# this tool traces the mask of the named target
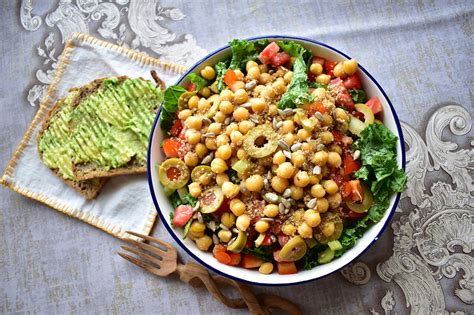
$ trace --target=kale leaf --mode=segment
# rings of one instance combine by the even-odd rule
[[[272,261],[273,257],[273,255],[272,246],[259,246],[261,247],[244,248],[242,252],[242,253],[246,254],[250,254],[265,261]]]
[[[178,110],[178,100],[181,95],[187,90],[182,87],[175,85],[167,88],[164,94],[164,102],[162,106],[162,110],[159,121],[161,129],[166,132],[170,130],[175,119],[176,113]]]
[[[223,90],[225,89],[224,76],[227,70],[227,63],[221,61],[215,65],[216,75],[217,73],[216,79],[217,85],[217,89],[219,93]]]
[[[208,86],[209,84],[209,82],[200,76],[195,73],[190,73],[187,77],[190,81],[192,83],[196,86],[196,91],[200,92],[203,88]]]
[[[232,58],[230,64],[230,69],[244,69],[248,61],[252,60],[256,60],[258,57],[258,53],[255,46],[255,42],[244,40],[234,39],[228,43],[231,48],[232,54]]]
[[[361,89],[349,89],[349,92],[354,103],[365,103],[367,99],[367,97],[365,91]]]

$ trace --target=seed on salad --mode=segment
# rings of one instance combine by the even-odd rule
[[[283,203],[279,203],[279,206],[278,204],[280,214],[284,214],[285,212],[285,207]]]
[[[268,202],[277,203],[279,199],[278,195],[277,195],[273,193],[266,193],[264,196],[265,198]]]
[[[256,86],[257,85],[257,81],[256,80],[253,80],[249,81],[249,82],[245,84],[245,90],[250,91],[248,90],[253,90]]]
[[[317,199],[315,198],[313,198],[309,200],[307,204],[307,207],[311,209],[316,207],[317,203]]]
[[[270,187],[270,184],[268,179],[266,178],[265,177],[263,181],[264,185],[264,187],[267,191]]]
[[[201,213],[199,211],[197,214],[197,219],[199,223],[204,223],[204,221]]]
[[[291,190],[292,189],[289,188],[285,189],[282,195],[284,198],[287,198],[291,196]]]
[[[324,116],[319,112],[315,112],[315,117],[322,122],[324,121]]]
[[[295,152],[296,151],[300,150],[302,146],[302,143],[296,143],[291,146],[291,151]]]
[[[286,158],[291,159],[292,155],[290,151],[285,150],[284,149],[283,154]]]
[[[355,160],[359,159],[360,155],[360,151],[358,150],[356,150],[353,155],[353,159]]]
[[[282,198],[280,199],[281,203],[286,207],[284,208],[290,208],[291,206],[291,204],[289,200],[287,199]]]
[[[206,225],[211,231],[215,231],[217,229],[215,221],[211,221],[206,224]]]
[[[200,205],[200,201],[197,201],[194,207],[193,208],[193,212],[197,212],[195,211],[199,210]]]
[[[208,164],[212,161],[213,157],[213,155],[209,154],[211,155],[207,155],[206,158],[205,156],[201,162],[203,164]]]
[[[212,242],[216,245],[220,244],[219,243],[219,237],[218,239],[217,235],[213,234],[212,237]]]
[[[321,174],[321,166],[317,165],[313,168],[312,174],[313,173],[314,175],[318,175]]]

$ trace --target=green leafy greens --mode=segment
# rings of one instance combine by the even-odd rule
[[[279,109],[293,108],[304,105],[303,104],[312,102],[314,100],[314,96],[311,95],[309,91],[307,79],[307,67],[304,60],[303,55],[306,50],[302,47],[293,65],[293,77],[286,92],[282,97],[278,104]]]
[[[196,86],[196,91],[201,91],[203,88],[208,86],[209,84],[209,82],[200,76],[195,73],[190,73],[187,77],[190,81],[192,83]]]
[[[225,89],[224,76],[227,70],[227,66],[226,62],[222,62],[222,61],[215,65],[216,75],[216,86],[219,93],[223,90]]]
[[[164,94],[164,102],[162,106],[162,110],[159,121],[161,129],[166,132],[170,130],[175,119],[176,113],[178,110],[178,100],[181,95],[187,90],[182,87],[175,85],[167,88]]]
[[[265,261],[272,261],[272,256],[273,254],[272,249],[273,251],[272,246],[259,246],[261,247],[244,248],[242,252],[245,254],[250,254]]]
[[[232,55],[229,68],[235,70],[240,69],[244,69],[248,61],[253,60],[257,60],[259,53],[262,49],[268,45],[269,41],[265,39],[264,40],[252,41],[234,39],[228,43],[231,47]]]
[[[350,89],[349,92],[354,103],[365,103],[367,99],[365,91],[360,89]]]
[[[186,193],[182,198],[176,190],[174,193],[169,196],[169,198],[173,207],[175,208],[181,205],[185,204],[190,205],[193,207],[196,205],[197,199],[194,197],[190,195],[192,194]]]

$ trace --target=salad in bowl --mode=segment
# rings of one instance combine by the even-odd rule
[[[378,236],[396,206],[397,194],[403,190],[406,178],[402,169],[404,161],[397,118],[383,92],[368,74],[359,67],[358,62],[320,44],[294,38],[262,38],[250,40],[232,40],[227,48],[212,54],[190,70],[177,84],[168,88],[150,140],[149,167],[152,195],[166,226],[181,246],[206,266],[232,277],[256,283],[293,283],[318,278],[342,267],[368,247]],[[294,279],[284,279],[283,275],[294,275]]]

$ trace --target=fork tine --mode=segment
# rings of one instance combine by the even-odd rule
[[[126,242],[133,245],[145,250],[151,253],[156,254],[161,257],[162,256],[167,255],[167,251],[161,249],[157,247],[147,244],[143,242],[138,241],[131,239],[122,239]]]
[[[126,246],[121,246],[121,248],[125,250],[133,253],[140,257],[149,261],[153,263],[158,266],[160,266],[161,259],[153,256],[147,254],[135,248],[130,247]]]
[[[152,237],[135,232],[131,231],[126,231],[126,233],[127,233],[134,236],[147,240],[151,242],[154,242],[163,246],[170,250],[173,250],[174,248],[173,246],[168,243]]]
[[[160,269],[159,269],[144,262],[136,258],[126,254],[119,252],[117,252],[118,255],[132,263],[150,272],[158,276],[162,276],[161,275]]]

